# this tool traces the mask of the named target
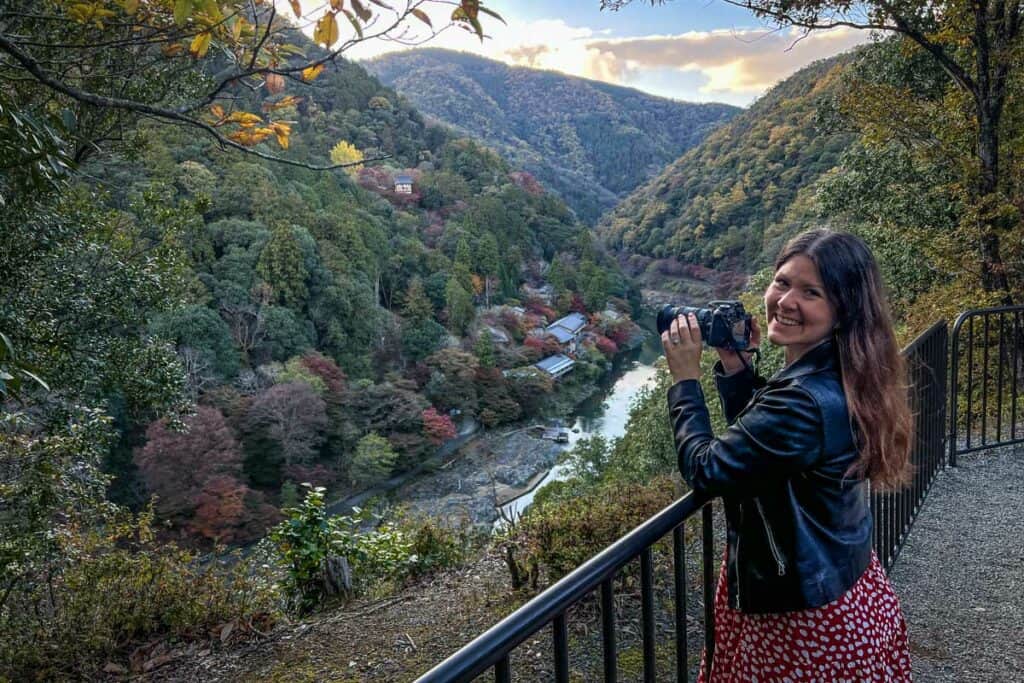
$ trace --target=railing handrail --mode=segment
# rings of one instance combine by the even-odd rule
[[[533,635],[556,617],[567,610],[647,548],[655,543],[700,510],[712,498],[690,491],[529,601],[419,678],[415,683],[431,683],[469,681],[496,664],[518,645]]]

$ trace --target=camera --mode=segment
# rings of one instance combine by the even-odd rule
[[[666,304],[658,313],[656,323],[659,335],[668,330],[673,320],[680,315],[694,314],[696,318],[703,340],[708,346],[742,351],[748,349],[751,329],[751,316],[746,313],[741,302],[733,300],[710,301],[706,308],[701,308]]]

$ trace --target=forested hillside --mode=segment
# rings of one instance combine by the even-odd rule
[[[135,597],[105,603],[98,591],[77,590],[122,575],[167,577],[149,587],[183,610],[182,600],[217,601],[230,612],[243,593],[228,593],[218,574],[194,574],[188,557],[162,540],[204,550],[258,539],[302,498],[301,484],[326,487],[337,498],[418,465],[455,432],[457,414],[490,427],[536,414],[558,393],[551,378],[532,364],[563,349],[543,334],[527,336],[573,309],[587,314],[587,329],[575,350],[576,370],[559,385],[566,389],[594,382],[630,335],[628,283],[563,201],[479,143],[426,124],[418,112],[361,68],[312,45],[265,6],[249,26],[245,6],[222,26],[210,6],[186,8],[200,24],[222,27],[224,46],[243,45],[255,26],[273,35],[269,73],[209,86],[225,68],[221,56],[197,63],[209,44],[178,27],[178,8],[144,8],[175,49],[108,50],[109,31],[122,31],[126,45],[139,38],[129,23],[107,25],[107,17],[139,11],[118,5],[86,23],[73,6],[57,18],[96,67],[80,88],[109,89],[117,96],[153,97],[152,112],[178,97],[202,97],[207,86],[224,95],[189,124],[176,126],[63,97],[23,77],[0,86],[0,203],[4,206],[0,236],[0,396],[2,402],[0,542],[1,672],[36,670],[53,651],[72,651],[77,659],[54,664],[53,672],[76,670],[171,617],[136,622],[114,609],[163,610],[128,582],[117,586]],[[429,556],[391,547],[403,564],[372,565],[358,580],[398,576]],[[225,612],[190,608],[180,628],[196,629]],[[33,45],[46,45],[46,24],[20,14],[22,36],[41,31]],[[82,610],[103,627],[79,628],[74,610]],[[4,74],[21,74],[18,64],[0,60]],[[252,576],[252,590],[277,590]],[[557,281],[549,287],[545,274],[553,261]]]
[[[812,202],[816,182],[839,163],[841,154],[854,141],[854,134],[837,130],[833,122],[826,120],[843,69],[851,62],[851,55],[843,55],[808,66],[774,87],[751,106],[638,189],[602,219],[598,229],[610,246],[626,253],[676,259],[681,262],[750,273],[771,260],[785,239],[814,221]]]
[[[512,163],[533,173],[543,184],[560,194],[582,219],[590,223],[636,187],[741,110],[725,104],[693,104],[652,96],[639,91],[553,72],[517,67],[465,53],[439,49],[421,49],[387,54],[365,63],[369,70],[415,104],[420,111],[477,138],[496,149]]]

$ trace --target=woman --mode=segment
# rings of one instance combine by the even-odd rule
[[[864,243],[853,235],[813,229],[790,240],[775,262],[775,275],[764,296],[768,340],[785,348],[785,367],[765,382],[750,369],[749,355],[720,349],[714,375],[729,428],[715,439],[700,384],[701,335],[695,319],[679,316],[662,338],[674,383],[668,395],[681,473],[694,490],[723,498],[727,524],[727,545],[715,602],[715,650],[711,669],[714,681],[909,681],[911,676],[906,627],[898,600],[872,548],[872,525],[867,482],[876,490],[904,487],[912,475],[909,456],[912,422],[907,400],[904,365],[894,337],[877,264]],[[760,343],[760,326],[753,320],[752,348]],[[712,681],[702,660],[700,682]]]

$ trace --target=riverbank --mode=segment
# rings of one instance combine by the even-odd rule
[[[430,515],[448,526],[456,527],[465,525],[490,528],[498,517],[498,505],[526,491],[556,463],[565,448],[555,442],[538,438],[521,427],[482,433],[465,445],[437,470],[399,487],[393,495],[414,513]]]

